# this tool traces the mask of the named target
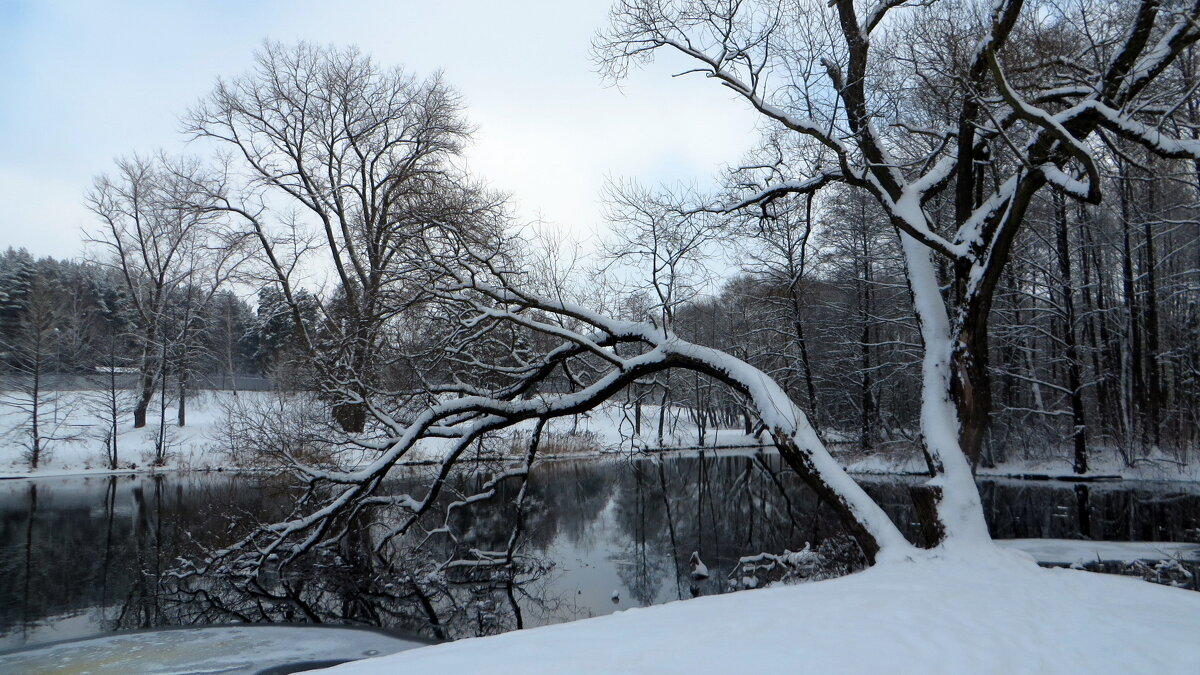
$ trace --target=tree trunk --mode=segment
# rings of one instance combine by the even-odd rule
[[[861,322],[860,345],[860,365],[862,371],[860,375],[860,450],[869,451],[872,446],[872,420],[875,414],[872,393],[871,358],[871,341],[870,322],[872,298],[870,285],[873,281],[873,271],[870,260],[869,243],[865,226],[864,214],[859,253],[862,257],[861,279],[858,285],[859,318]]]
[[[831,505],[842,521],[848,528],[861,549],[869,565],[874,564],[877,555],[881,549],[880,544],[872,534],[862,523],[852,507],[842,495],[825,482],[820,473],[810,460],[796,445],[792,438],[778,433],[773,433],[775,444],[784,460],[824,502]]]
[[[108,403],[111,426],[111,444],[109,450],[110,469],[115,471],[118,467],[119,458],[118,447],[118,422],[119,410],[117,394],[117,387],[116,368],[110,360],[109,373],[109,389],[108,393],[109,399]],[[110,352],[110,359],[115,359],[115,349]]]
[[[1151,446],[1157,447],[1160,443],[1161,409],[1163,394],[1159,363],[1160,339],[1157,292],[1155,243],[1151,223],[1155,210],[1155,190],[1153,180],[1146,183],[1148,216],[1142,218],[1144,241],[1144,277],[1146,281],[1146,296],[1144,304],[1144,322],[1146,334],[1146,409],[1147,413],[1146,428]]]
[[[1067,377],[1073,425],[1072,435],[1073,443],[1073,469],[1076,474],[1084,474],[1088,471],[1086,429],[1086,423],[1082,397],[1081,368],[1076,340],[1074,298],[1068,234],[1068,223],[1064,196],[1059,193],[1054,193],[1057,227],[1057,246],[1059,269],[1062,285],[1063,313],[1063,335],[1067,365]]]
[[[367,410],[364,402],[342,402],[334,405],[332,411],[333,419],[343,431],[349,433],[362,433],[365,429]],[[367,356],[363,353],[364,349],[356,344],[351,346],[351,377],[360,380],[365,380],[369,378],[367,371],[369,365]],[[367,391],[364,384],[352,385],[352,391],[365,401],[367,397]]]
[[[988,360],[989,346],[986,319],[969,321],[959,334],[953,357],[951,398],[957,407],[960,426],[958,443],[973,468],[978,465],[991,411],[991,385]]]
[[[30,458],[31,468],[35,471],[38,467],[42,450],[42,441],[39,423],[41,410],[40,409],[41,377],[42,359],[40,343],[34,360],[32,376],[31,417],[31,454]]]
[[[1130,185],[1127,177],[1123,175],[1121,179],[1120,194],[1120,206],[1122,222],[1122,273],[1123,289],[1127,308],[1126,326],[1129,343],[1129,356],[1127,361],[1130,378],[1128,400],[1133,410],[1127,410],[1132,421],[1136,421],[1140,415],[1145,413],[1146,403],[1146,389],[1144,379],[1144,360],[1141,331],[1143,317],[1133,269],[1133,252],[1130,233],[1132,228]],[[1131,423],[1128,430],[1132,441],[1135,423]],[[1122,167],[1123,172],[1129,170]]]
[[[159,414],[159,427],[155,447],[154,466],[164,466],[167,447],[166,431],[167,379],[167,351],[165,341],[162,348],[161,374],[161,384]]]
[[[178,375],[178,394],[177,423],[180,428],[186,426],[186,409],[188,381],[188,369],[186,364],[180,365],[180,371]]]
[[[155,357],[150,355],[148,348],[143,358],[140,375],[140,390],[139,397],[134,409],[134,428],[144,428],[147,423],[148,408],[152,399],[157,375]]]

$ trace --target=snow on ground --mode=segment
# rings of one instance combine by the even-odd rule
[[[1200,481],[1200,462],[1194,461],[1185,464],[1162,453],[1156,453],[1146,457],[1135,459],[1130,467],[1114,448],[1096,448],[1089,460],[1089,476],[1111,476],[1129,480],[1170,481]],[[981,476],[1015,477],[1030,476],[1045,476],[1075,479],[1067,452],[1059,459],[1025,460],[1007,462],[994,467],[981,467],[976,473]]]
[[[1019,553],[979,550],[970,558],[938,558],[884,563],[861,573],[826,581],[719,595],[625,611],[604,617],[427,647],[339,666],[329,671],[342,675],[378,673],[707,673],[711,672],[966,673],[1200,673],[1200,594],[1156,585],[1134,579],[1061,569],[1040,569]]]
[[[333,663],[393,653],[422,646],[426,643],[395,637],[375,630],[338,627],[243,625],[196,628],[182,628],[115,634],[86,640],[44,645],[0,655],[0,672],[33,674],[65,672],[122,675],[133,673],[258,673],[271,668],[298,664]]]
[[[585,414],[550,420],[543,434],[542,457],[581,456],[632,448],[691,448],[701,444],[695,429],[682,409],[668,409],[660,443],[658,432],[658,406],[643,406],[641,434],[635,434],[633,413],[617,404],[609,404]],[[109,473],[103,439],[108,424],[101,416],[87,409],[88,392],[62,392],[57,402],[46,414],[63,418],[71,440],[51,441],[37,471],[30,471],[20,440],[20,426],[25,422],[19,411],[0,406],[0,478],[67,475],[86,473]],[[237,404],[252,410],[257,406],[271,406],[276,394],[269,392],[240,392],[236,400],[229,391],[205,392],[188,401],[187,426],[176,426],[176,407],[172,400],[166,408],[168,451],[166,464],[156,469],[162,471],[197,469],[236,468],[224,451],[223,435],[230,425],[229,410]],[[118,445],[119,472],[150,470],[159,429],[157,400],[151,406],[148,426],[134,430],[129,414],[121,422]],[[426,439],[417,444],[405,457],[405,462],[436,462],[442,459],[450,442],[446,439]],[[704,447],[733,447],[757,443],[739,430],[719,429],[704,433]],[[528,435],[534,426],[532,421],[516,427],[515,433]]]
[[[68,440],[51,441],[36,472],[31,472],[24,456],[25,449],[19,445],[23,416],[12,408],[0,407],[0,478],[65,475],[85,473],[109,473],[103,438],[108,426],[103,417],[87,409],[87,392],[61,392],[57,405],[48,409],[46,415],[60,415],[66,420],[61,432]],[[233,399],[231,392],[205,392],[188,401],[186,427],[180,427],[175,423],[177,408],[173,403],[166,408],[168,461],[157,470],[212,469],[227,466],[228,462],[221,452],[220,430],[229,423],[224,404]],[[119,427],[118,446],[119,472],[148,470],[153,460],[155,444],[159,429],[157,400],[152,403],[147,426],[141,429],[133,429],[131,415],[125,415]],[[265,392],[240,392],[238,396],[248,399],[261,399],[271,395]]]
[[[1089,459],[1089,476],[1152,481],[1200,481],[1200,461],[1185,464],[1161,454],[1135,460],[1129,467],[1114,448],[1099,448]],[[926,470],[924,461],[917,452],[896,451],[865,455],[856,451],[839,451],[834,445],[834,453],[852,474],[924,474]],[[992,467],[977,467],[976,475],[982,477],[1031,477],[1076,480],[1068,454],[1064,452],[1060,458],[1011,460]]]
[[[1126,562],[1170,560],[1200,561],[1200,544],[1194,543],[1089,541],[1085,540],[1053,539],[1002,539],[994,542],[1001,546],[1022,551],[1034,557],[1038,562],[1052,564],[1067,564],[1099,562]]]

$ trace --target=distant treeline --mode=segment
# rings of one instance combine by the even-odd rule
[[[10,248],[0,255],[0,359],[9,378],[27,370],[30,353],[37,350],[43,373],[86,376],[114,368],[126,379],[135,378],[145,345],[139,331],[134,304],[118,271],[92,262],[33,258],[27,251]],[[168,370],[186,367],[194,376],[203,376],[207,385],[233,375],[244,377],[267,375],[286,352],[292,329],[291,318],[281,312],[271,288],[258,293],[257,309],[229,290],[217,291],[207,303],[197,303],[198,291],[185,284],[173,289],[163,306],[162,324],[177,329],[159,331],[164,335],[186,335],[186,343],[169,344],[161,338],[156,346],[167,350]],[[32,345],[39,337],[42,333],[44,345]],[[66,377],[62,382],[79,382]]]

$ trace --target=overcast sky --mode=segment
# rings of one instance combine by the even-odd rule
[[[603,228],[597,196],[606,177],[635,178],[647,183],[681,181],[708,184],[723,162],[734,162],[752,144],[754,115],[714,83],[698,77],[670,78],[682,63],[659,63],[636,73],[618,89],[604,86],[590,58],[590,39],[605,25],[608,3],[603,0],[559,1],[329,2],[228,0],[135,2],[0,0],[0,246],[26,247],[37,256],[75,257],[81,253],[80,228],[93,224],[81,198],[95,175],[109,171],[116,156],[159,149],[184,150],[178,117],[212,87],[217,75],[232,76],[249,69],[253,52],[263,39],[357,45],[384,65],[398,64],[421,76],[439,68],[466,99],[469,119],[479,128],[468,156],[470,168],[494,187],[511,193],[520,219],[550,222],[583,242]]]

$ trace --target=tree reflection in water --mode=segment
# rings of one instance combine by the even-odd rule
[[[337,547],[324,549],[254,576],[229,566],[201,576],[180,575],[184,560],[199,560],[263,522],[275,522],[285,515],[296,488],[279,477],[218,474],[56,479],[0,482],[0,635],[0,648],[123,629],[232,622],[302,622],[372,625],[445,639],[490,634],[742,587],[771,579],[771,572],[743,581],[742,556],[813,547],[830,573],[842,573],[863,564],[834,514],[773,456],[700,457],[546,463],[536,467],[523,494],[519,478],[497,481],[494,498],[452,509],[449,517],[431,511],[416,532],[378,547],[377,533],[401,515],[378,510],[347,524]],[[1200,538],[1200,497],[1194,486],[1133,484],[1068,485],[1014,481],[982,481],[981,488],[991,528],[995,536],[1196,541]],[[916,534],[910,482],[892,477],[868,483],[868,491]],[[454,476],[443,506],[486,489],[503,468],[482,465]],[[416,469],[386,484],[385,491],[400,493],[426,478]],[[692,577],[692,552],[708,567],[707,578]]]

